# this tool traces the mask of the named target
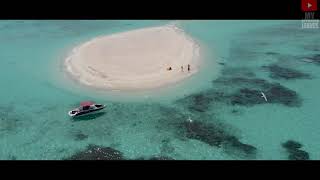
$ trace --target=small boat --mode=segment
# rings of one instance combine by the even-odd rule
[[[87,102],[82,102],[80,103],[80,107],[79,107],[68,112],[68,115],[72,117],[74,117],[86,115],[92,114],[105,108],[106,106],[101,104],[97,104],[93,102],[89,101],[85,101]]]

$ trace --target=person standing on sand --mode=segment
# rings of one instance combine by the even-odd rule
[[[190,72],[190,64],[188,64],[188,72]]]
[[[183,66],[181,66],[181,71],[184,72],[183,70]]]

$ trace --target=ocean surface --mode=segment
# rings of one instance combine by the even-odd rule
[[[320,43],[319,29],[301,29],[301,21],[239,21],[203,20],[185,21],[99,20],[95,21],[65,20],[46,20],[26,21],[0,20],[0,160],[108,159],[174,159],[178,160],[265,159],[269,160],[304,159],[320,159]],[[200,72],[189,79],[170,87],[155,91],[148,91],[136,93],[104,92],[83,87],[70,79],[64,72],[63,61],[76,46],[95,37],[140,28],[167,24],[175,22],[183,30],[201,44],[203,63]],[[68,111],[78,106],[80,102],[90,100],[108,105],[104,111],[95,115],[73,119],[66,115]],[[267,96],[267,102],[261,96],[262,91]]]

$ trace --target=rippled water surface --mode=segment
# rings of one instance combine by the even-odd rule
[[[320,100],[319,96],[320,86],[320,30],[301,29],[301,21],[176,21],[179,26],[200,43],[203,51],[204,65],[198,74],[186,81],[159,92],[142,92],[138,94],[105,93],[84,88],[66,79],[62,66],[62,62],[72,48],[81,43],[97,36],[139,28],[167,24],[168,21],[10,21],[0,20],[0,100],[0,159],[220,159],[320,159],[320,126],[319,115]],[[74,119],[68,117],[67,112],[84,100],[93,100],[107,105],[106,110],[95,115]],[[261,96],[261,91],[267,96],[267,103]]]

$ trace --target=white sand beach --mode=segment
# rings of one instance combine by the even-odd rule
[[[142,90],[163,87],[176,83],[194,74],[199,70],[200,64],[200,48],[198,44],[181,29],[173,25],[162,26],[138,29],[95,38],[75,48],[69,57],[65,61],[66,68],[69,74],[75,79],[82,83],[95,88],[110,90]],[[188,64],[190,64],[190,72],[188,72]],[[180,67],[183,66],[183,73]],[[171,72],[167,69],[171,67]]]

